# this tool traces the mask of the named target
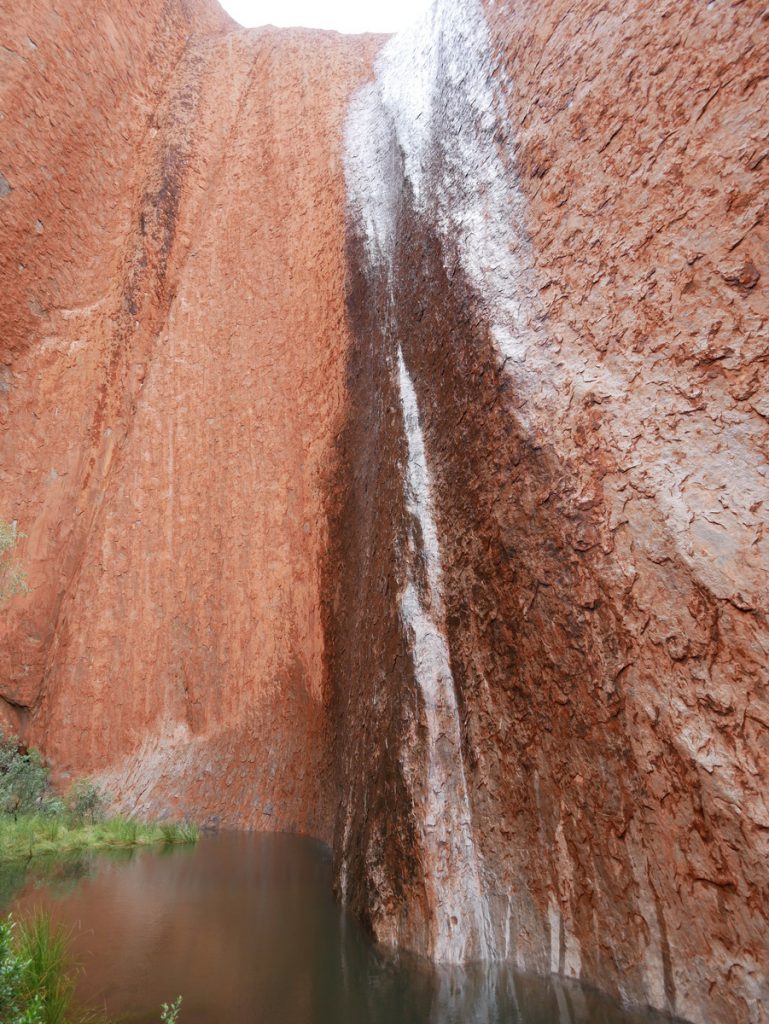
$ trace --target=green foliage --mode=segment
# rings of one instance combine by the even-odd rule
[[[40,812],[43,816],[54,819],[63,817],[67,812],[67,805],[60,797],[48,794],[44,797],[40,805]]]
[[[123,817],[104,818],[109,796],[89,779],[80,780],[73,785],[65,801],[51,792],[48,771],[36,750],[23,748],[16,737],[6,736],[0,730],[0,861],[27,860],[36,855],[64,853],[97,848],[130,848],[138,845],[195,843],[199,836],[197,826],[187,823],[146,823]]]
[[[14,815],[25,814],[40,809],[48,789],[48,772],[43,764],[38,752],[34,750],[27,751],[21,747],[16,737],[6,735],[0,731],[0,812]]]
[[[18,954],[26,964],[22,989],[23,998],[27,1006],[37,1003],[40,1021],[44,1024],[67,1024],[74,988],[73,974],[68,959],[68,936],[62,929],[53,925],[49,916],[40,912],[35,918],[19,927]]]
[[[160,825],[163,842],[167,844],[192,844],[197,842],[199,838],[199,829],[195,824],[188,822],[181,823],[165,823]]]
[[[34,918],[18,927],[11,917],[0,919],[0,1024],[88,1024],[96,1019],[91,1015],[73,1017],[74,972],[68,952],[69,936],[63,929],[53,924],[46,913],[38,913]],[[180,995],[173,1003],[161,1005],[161,1024],[178,1024],[182,1000]]]
[[[181,994],[172,1004],[162,1004],[161,1020],[161,1024],[177,1024],[182,1002]]]
[[[73,785],[67,798],[66,806],[73,821],[81,824],[86,823],[94,824],[104,819],[107,805],[109,801],[108,795],[89,779],[81,779]]]
[[[14,939],[15,923],[9,918],[0,922],[0,1020],[5,1024],[46,1024],[43,1014],[42,998],[39,994],[29,998],[28,983],[30,964],[16,945]]]
[[[0,1019],[14,1022],[20,1019],[21,1013],[21,990],[25,965],[13,948],[13,933],[14,923],[9,919],[0,923]]]
[[[91,824],[74,822],[67,813],[59,817],[36,814],[13,816],[0,814],[0,862],[27,861],[33,857],[51,855],[63,855],[91,849],[130,849],[138,846],[190,844],[197,842],[200,833],[194,824],[145,823],[132,819],[115,817]]]
[[[17,542],[23,535],[19,533],[15,522],[9,523],[0,519],[0,607],[16,594],[28,591],[25,574],[21,567],[14,559],[14,552]]]

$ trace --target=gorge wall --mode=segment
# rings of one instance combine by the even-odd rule
[[[368,77],[378,40],[325,33],[240,30],[211,2],[120,3],[97,11],[88,0],[62,7],[43,1],[2,8],[2,159],[2,391],[0,401],[2,515],[27,533],[20,552],[32,592],[2,611],[1,693],[12,720],[43,748],[60,777],[99,772],[121,805],[265,828],[292,828],[330,838],[331,817],[320,595],[320,558],[326,546],[325,477],[341,415],[347,339],[345,317],[343,129],[349,95]]]
[[[769,669],[768,480],[769,14],[757,0],[676,3],[438,0],[420,26],[393,39],[236,28],[211,0],[151,0],[142,7],[37,1],[0,12],[0,269],[0,517],[18,521],[31,592],[0,611],[0,691],[6,720],[43,749],[61,778],[97,773],[126,807],[251,827],[300,830],[334,842],[338,894],[384,940],[442,960],[506,959],[527,970],[560,973],[701,1023],[769,1022]]]
[[[769,1020],[767,663],[769,443],[767,256],[769,25],[765,4],[625,3],[461,3],[439,0],[423,25],[388,42],[377,61],[375,80],[355,96],[348,123],[350,318],[356,334],[349,379],[352,407],[343,456],[349,482],[338,514],[331,630],[342,787],[336,833],[340,890],[380,937],[442,958],[488,955],[590,981],[697,1021]]]

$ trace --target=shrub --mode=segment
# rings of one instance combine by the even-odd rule
[[[28,591],[25,574],[18,563],[14,560],[13,555],[17,542],[23,535],[19,533],[15,522],[9,523],[0,519],[0,607],[16,594]]]
[[[27,750],[20,745],[16,737],[6,735],[0,731],[0,812],[16,815],[39,810],[47,793],[49,781],[48,773],[37,750]]]
[[[63,818],[67,810],[66,804],[60,797],[48,795],[44,797],[40,805],[40,812],[44,817],[54,819],[59,818]]]
[[[88,823],[93,824],[104,819],[109,796],[89,779],[81,779],[73,785],[67,798],[67,808],[72,819],[78,823]]]

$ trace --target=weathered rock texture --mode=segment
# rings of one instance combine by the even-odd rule
[[[0,517],[18,520],[32,592],[1,613],[0,684],[4,716],[42,747],[61,777],[96,772],[127,807],[334,836],[339,892],[380,938],[450,962],[485,957],[584,979],[625,998],[710,1024],[769,1021],[768,457],[769,15],[758,0],[673,3],[439,0],[422,26],[388,43],[371,72],[380,38],[237,29],[211,0],[147,0],[146,4],[31,1],[0,13]]]
[[[373,82],[354,97],[348,128],[350,315],[358,339],[350,363],[351,415],[341,456],[348,483],[338,514],[330,628],[342,788],[336,835],[339,889],[381,938],[447,958],[488,954],[597,983],[619,995],[704,1022],[769,1021],[769,628],[769,389],[769,226],[769,16],[764,3],[489,3],[438,1],[423,26],[386,44]],[[447,818],[474,842],[480,887],[462,851],[444,836]]]
[[[347,336],[344,302],[344,121],[349,94],[368,77],[379,39],[312,32],[243,31],[205,0],[96,5],[87,0],[62,6],[42,1],[4,6],[0,31],[2,78],[1,294],[0,514],[28,533],[20,552],[33,592],[2,613],[1,692],[9,712],[43,748],[60,775],[100,772],[124,804],[254,826],[307,830],[328,838],[331,824],[319,564],[327,543],[324,476],[342,405]]]

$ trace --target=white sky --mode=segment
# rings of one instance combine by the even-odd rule
[[[394,32],[404,28],[416,19],[429,5],[430,0],[220,0],[222,5],[234,19],[244,26],[253,27],[269,24],[284,27],[300,26],[305,27],[335,29],[342,32]]]

